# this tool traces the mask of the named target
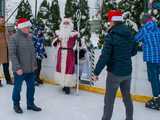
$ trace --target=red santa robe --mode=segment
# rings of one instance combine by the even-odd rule
[[[57,82],[58,83],[62,86],[68,87],[72,87],[76,85],[75,68],[75,54],[73,49],[75,45],[78,34],[78,32],[72,32],[72,33],[68,39],[69,40],[63,40],[65,39],[59,40],[60,47],[59,45],[59,47],[57,57],[57,63],[56,67],[55,78]]]

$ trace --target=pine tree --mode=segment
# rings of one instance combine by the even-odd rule
[[[74,29],[77,30],[77,19],[76,15],[77,9],[77,0],[68,0],[66,1],[65,10],[65,17],[71,17],[73,21],[74,25]]]
[[[45,34],[44,32],[45,40],[45,45],[48,46],[51,44],[50,35],[50,30],[51,32],[50,27],[51,24],[50,21],[47,19],[50,18],[50,11],[49,13],[50,9],[49,4],[47,1],[48,0],[43,0],[43,1],[40,6],[37,17],[37,22],[38,24],[42,24],[45,28]]]
[[[49,20],[51,24],[50,28],[52,32],[54,32],[59,29],[60,21],[61,23],[60,11],[59,7],[58,0],[53,0],[51,4],[50,11],[50,15]]]
[[[40,6],[37,16],[37,21],[41,23],[45,24],[47,19],[48,19],[49,13],[49,2],[48,4],[47,0],[43,0],[43,1]]]
[[[78,26],[77,25],[78,19],[81,19],[80,20],[80,39],[84,39],[87,42],[89,42],[91,36],[90,29],[89,16],[89,12],[88,1],[86,0],[79,0],[79,4],[77,0],[67,0],[65,8],[65,17],[71,17],[73,21],[74,25],[74,29],[77,30],[78,30]],[[81,14],[80,17],[80,18],[78,18],[77,14],[77,10],[79,9]]]
[[[16,19],[21,18],[21,17],[29,19],[29,20],[33,18],[31,17],[33,17],[30,3],[29,4],[28,0],[24,1],[26,0],[23,0],[20,4],[18,8],[18,13],[17,11]]]
[[[32,19],[33,17],[31,6],[28,0],[26,0],[26,15],[28,19]]]
[[[106,18],[106,14],[109,10],[114,9],[118,8],[117,7],[117,6],[116,2],[112,2],[111,0],[111,2],[107,0],[104,0],[103,3],[101,13],[101,30],[99,34],[99,37],[100,39],[98,44],[100,48],[101,48],[104,42],[105,33],[107,32],[108,26],[107,19]]]
[[[91,35],[89,19],[90,19],[89,15],[89,11],[88,2],[87,0],[80,0],[80,4],[79,2],[80,6],[79,4],[80,8],[81,15],[80,22],[80,37],[85,39],[86,42],[89,42],[90,40]]]
[[[130,16],[131,20],[133,20],[138,26],[139,28],[141,25],[140,16],[141,16],[145,9],[146,4],[144,0],[131,0],[133,1],[129,0],[121,0],[118,5],[119,9],[122,9],[124,13],[125,12],[130,12],[131,16],[131,18]]]

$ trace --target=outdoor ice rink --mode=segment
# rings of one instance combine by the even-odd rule
[[[0,88],[0,120],[101,120],[101,118],[103,111],[103,102],[104,96],[87,92],[81,91],[80,92],[78,96],[76,95],[74,90],[73,90],[71,95],[64,95],[59,87],[51,85],[45,85],[38,87],[36,87],[35,102],[35,103],[43,108],[42,112],[39,112],[27,111],[26,106],[26,101],[25,94],[26,96],[25,84],[23,84],[23,88],[21,94],[22,96],[21,105],[23,109],[24,113],[22,114],[17,114],[13,111],[12,106],[11,93],[12,95],[12,88],[13,87],[4,85],[4,87]],[[134,102],[134,120],[160,120],[160,111],[150,110],[145,108],[143,103],[140,103]],[[114,112],[112,120],[125,120],[125,113],[122,101],[119,98],[116,100]]]
[[[59,25],[59,23],[63,18],[68,16],[73,17],[73,22],[76,22],[77,27],[79,31],[81,39],[82,40],[87,38],[90,44],[84,42],[84,48],[90,48],[91,50],[87,50],[87,64],[81,65],[79,66],[75,65],[75,75],[79,67],[83,68],[87,68],[82,72],[88,77],[82,79],[87,80],[91,80],[88,76],[92,75],[91,71],[95,66],[101,53],[101,49],[94,49],[91,52],[93,45],[96,48],[99,42],[101,35],[100,33],[103,33],[109,31],[105,28],[111,29],[108,25],[109,19],[108,12],[111,6],[115,9],[116,8],[120,9],[125,13],[122,15],[114,15],[122,19],[117,21],[124,22],[131,28],[132,32],[139,31],[140,25],[142,21],[141,17],[147,12],[156,18],[158,22],[160,21],[159,17],[160,13],[160,0],[125,0],[121,3],[118,3],[122,0],[86,0],[85,4],[81,4],[80,0],[75,0],[70,3],[71,0],[58,0],[58,2],[54,2],[57,0],[45,0],[46,4],[42,4],[44,0],[5,0],[0,0],[0,17],[5,19],[5,24],[3,21],[1,27],[4,23],[7,27],[8,25],[7,29],[2,29],[2,33],[7,32],[5,31],[13,32],[18,24],[15,24],[18,18],[20,18],[25,15],[26,18],[32,20],[34,34],[35,28],[40,26],[36,24],[39,20],[43,22],[45,30],[43,34],[45,38],[48,45],[50,45],[56,35],[55,34],[58,29],[55,24]],[[13,109],[12,98],[12,92],[13,86],[6,85],[2,68],[2,64],[6,62],[2,62],[0,65],[0,80],[2,80],[3,87],[0,87],[0,120],[101,120],[103,112],[104,100],[104,95],[89,92],[80,90],[78,95],[73,88],[71,95],[65,95],[62,91],[61,87],[54,85],[50,84],[46,84],[36,87],[35,96],[35,104],[43,109],[41,112],[28,111],[26,104],[26,86],[24,83],[22,87],[21,98],[21,106],[23,110],[24,114],[16,114]],[[131,94],[136,97],[142,99],[149,98],[153,96],[150,82],[148,81],[147,70],[146,64],[143,59],[143,52],[139,51],[136,56],[132,57],[132,63],[133,69],[132,73],[131,90]],[[42,61],[41,79],[48,83],[55,83],[57,79],[55,75],[57,60],[58,47],[50,46],[45,46],[46,51],[48,57]],[[135,102],[134,100],[134,120],[160,120],[160,111],[153,110],[145,108],[145,103]],[[117,98],[115,102],[114,110],[112,120],[125,120],[125,111],[123,103],[121,98]],[[106,85],[106,77],[107,75],[105,67],[99,76],[99,80],[93,84],[94,87],[99,88],[105,89]],[[66,9],[66,6],[70,8],[75,8],[74,12],[70,15],[66,15],[67,11],[68,13],[72,12],[72,9]],[[11,62],[9,71],[13,79],[13,72],[11,68],[12,67]],[[103,14],[107,15],[107,24],[103,22],[106,18],[103,19]],[[105,12],[104,10],[105,6],[107,8]],[[20,15],[16,17],[18,12]],[[3,39],[3,34],[0,33],[2,37]],[[4,38],[9,38],[5,36],[4,33]],[[86,37],[89,36],[91,35],[91,38]],[[20,4],[21,1],[23,2],[23,4]],[[81,34],[81,33],[85,33],[86,35]],[[28,2],[25,5],[24,2]],[[54,17],[57,20],[55,22]],[[53,29],[55,25],[55,31]],[[77,43],[74,48],[77,49],[76,47]],[[79,73],[77,76],[79,79]],[[68,5],[66,3],[70,2]],[[63,45],[60,46],[63,48]],[[55,9],[55,13],[53,9]],[[29,18],[26,16],[30,16]],[[34,18],[35,22],[33,22]],[[13,28],[13,30],[9,29]],[[53,35],[50,33],[54,33]]]

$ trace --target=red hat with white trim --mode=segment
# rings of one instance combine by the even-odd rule
[[[17,29],[21,29],[27,27],[31,27],[33,25],[31,23],[28,19],[24,18],[19,18],[16,23],[16,27]]]
[[[106,15],[108,22],[117,21],[123,21],[123,14],[121,10],[110,10],[110,11],[106,13]]]

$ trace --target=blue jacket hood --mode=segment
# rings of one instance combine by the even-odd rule
[[[150,32],[154,31],[154,32],[158,30],[159,29],[157,23],[154,21],[149,21],[151,22],[147,22],[143,27],[144,31],[146,32],[150,31]]]

